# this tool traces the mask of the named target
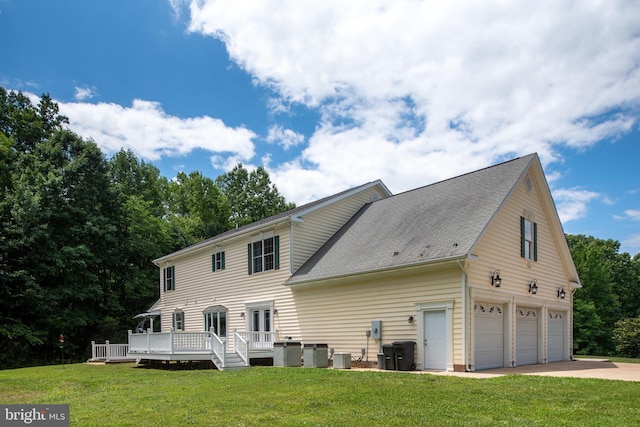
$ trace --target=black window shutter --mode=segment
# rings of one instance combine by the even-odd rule
[[[521,216],[520,218],[521,232],[521,257],[525,258],[525,246],[526,242],[525,237],[525,218]]]
[[[279,236],[275,236],[274,239],[274,269],[279,269],[280,265],[279,246]]]
[[[163,289],[166,293],[167,289],[167,273],[166,268],[162,270],[163,272]]]
[[[248,274],[251,275],[252,275],[252,261],[253,263],[252,256],[252,245],[250,242],[248,245]]]
[[[212,254],[212,271],[215,272],[216,270],[216,254],[214,254],[216,253]]]
[[[225,269],[225,252],[221,252],[221,269]]]
[[[533,258],[537,263],[537,223],[533,223]]]

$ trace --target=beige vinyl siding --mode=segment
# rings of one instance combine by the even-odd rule
[[[371,198],[374,193],[381,194],[385,194],[377,185],[375,187],[341,200],[321,209],[311,212],[303,217],[304,222],[300,223],[295,223],[293,227],[293,272],[297,271],[307,260],[357,212],[366,204],[371,202]]]
[[[185,312],[185,330],[201,331],[204,327],[203,310],[212,305],[222,305],[228,309],[228,335],[235,329],[242,331],[246,330],[248,319],[239,314],[245,313],[247,304],[271,300],[278,313],[273,315],[273,327],[278,336],[300,339],[300,331],[290,288],[283,286],[292,271],[290,261],[294,259],[294,267],[298,268],[314,253],[376,193],[384,195],[384,190],[376,186],[306,214],[302,223],[282,222],[276,228],[268,227],[250,234],[232,237],[228,240],[209,245],[186,254],[181,254],[172,262],[162,263],[160,267],[160,299],[153,309],[162,310],[162,331],[168,331],[172,325],[172,313],[176,308]],[[280,269],[248,275],[247,246],[260,231],[265,232],[273,231],[280,236]],[[162,269],[169,265],[175,265],[176,291],[162,292]],[[225,269],[211,272],[211,257],[216,247],[225,252]],[[292,240],[294,244],[293,251],[291,245]],[[290,233],[293,229],[293,239]]]
[[[523,304],[529,299],[539,302],[544,299],[560,302],[557,297],[557,287],[564,286],[569,296],[569,278],[560,259],[556,238],[565,238],[552,235],[550,221],[555,219],[547,217],[540,200],[539,183],[533,179],[534,187],[529,194],[524,183],[520,181],[473,252],[480,258],[470,263],[469,269],[469,287],[515,294]],[[525,214],[525,210],[533,213],[533,222],[537,223],[538,262],[520,257],[520,217]],[[501,289],[492,288],[490,277],[495,270],[499,270],[502,280]],[[528,291],[528,285],[532,279],[537,279],[538,291],[536,295],[531,295]],[[568,296],[564,301],[567,306],[571,304]]]
[[[365,332],[371,329],[372,320],[382,320],[382,339],[380,343],[373,339],[368,339],[368,361],[373,362],[377,361],[378,345],[391,343],[395,341],[414,341],[420,346],[423,340],[418,335],[418,324],[421,320],[416,305],[436,301],[453,301],[454,364],[461,364],[462,354],[460,339],[462,330],[461,307],[461,269],[455,269],[425,273],[397,275],[390,277],[372,278],[355,282],[335,285],[316,285],[305,288],[294,289],[293,296],[302,332],[301,339],[307,343],[326,343],[337,352],[349,352],[355,357],[359,357],[362,348],[367,348],[367,338]],[[410,324],[408,320],[409,316],[414,316],[414,323]]]
[[[280,236],[280,269],[248,274],[248,263],[247,246],[252,240],[253,235],[245,235],[226,244],[222,242],[217,245],[225,252],[225,269],[213,272],[211,266],[211,256],[214,251],[214,246],[181,257],[174,263],[176,274],[176,290],[169,292],[161,292],[161,298],[155,309],[162,309],[162,331],[171,329],[171,314],[177,307],[185,312],[185,330],[200,331],[204,329],[203,311],[208,307],[214,305],[222,305],[228,309],[228,328],[229,334],[235,329],[242,331],[246,330],[247,317],[241,317],[241,313],[245,313],[247,304],[263,301],[273,301],[274,307],[287,318],[291,307],[290,290],[282,284],[289,278],[289,225],[285,224],[275,229],[271,228],[263,231],[271,231]],[[282,322],[290,329],[292,321],[280,322],[277,315],[274,320],[274,329],[279,329]]]
[[[471,320],[474,301],[499,301],[506,304],[509,328],[505,331],[506,354],[510,355],[510,363],[516,363],[516,320],[515,311],[517,307],[526,307],[537,308],[541,319],[538,332],[538,362],[546,363],[545,351],[547,344],[546,317],[549,310],[561,311],[572,317],[572,299],[569,282],[572,278],[562,262],[560,239],[564,239],[564,235],[552,232],[551,221],[556,221],[555,214],[544,209],[541,200],[544,183],[534,170],[530,169],[533,185],[532,191],[528,192],[524,181],[519,182],[476,247],[473,254],[478,256],[477,260],[469,262],[467,266],[469,277],[470,298],[468,316]],[[537,224],[537,261],[521,258],[521,244],[520,217],[533,214],[531,220]],[[500,288],[491,287],[491,274],[498,269],[503,283]],[[534,278],[537,283],[538,289],[535,295],[529,293],[529,284]],[[556,296],[559,287],[564,287],[567,297],[563,300]],[[566,347],[571,349],[571,335],[569,335]],[[468,354],[472,361],[472,346],[468,346]],[[471,326],[468,330],[467,338],[472,339]],[[569,351],[565,355],[565,360],[569,360]]]

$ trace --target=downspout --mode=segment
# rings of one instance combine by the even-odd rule
[[[293,274],[293,267],[294,269],[293,262],[293,221],[290,221],[290,227],[289,240],[290,238],[289,247],[289,254],[290,262],[289,260],[290,272],[290,276],[294,275]]]
[[[455,260],[462,271],[462,278],[461,282],[462,290],[461,294],[462,314],[462,363],[466,372],[470,370],[467,364],[467,290],[468,286],[467,279],[467,273],[463,264],[459,260]]]
[[[289,261],[290,269],[290,276],[293,276],[294,272],[294,259],[293,248],[294,244],[293,241],[294,223],[303,223],[304,219],[300,217],[296,216],[292,216],[290,219],[290,227],[289,240],[290,238],[289,247],[289,251],[290,263]]]

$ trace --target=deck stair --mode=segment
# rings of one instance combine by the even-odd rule
[[[249,368],[249,365],[245,363],[239,355],[234,352],[227,352],[225,355],[225,360],[223,365],[222,361],[214,354],[212,356],[212,360],[216,367],[221,371],[232,370],[245,369]]]

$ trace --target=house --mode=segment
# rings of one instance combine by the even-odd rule
[[[160,316],[162,333],[129,334],[130,356],[154,359],[211,359],[219,367],[249,364],[250,358],[273,357],[273,342],[289,340],[327,344],[336,351],[349,352],[373,363],[382,346],[396,341],[415,341],[415,368],[463,371],[570,360],[572,356],[572,294],[581,285],[537,154],[520,158],[393,196],[381,181],[372,182],[225,233],[155,260],[161,271],[160,298],[146,316]]]

